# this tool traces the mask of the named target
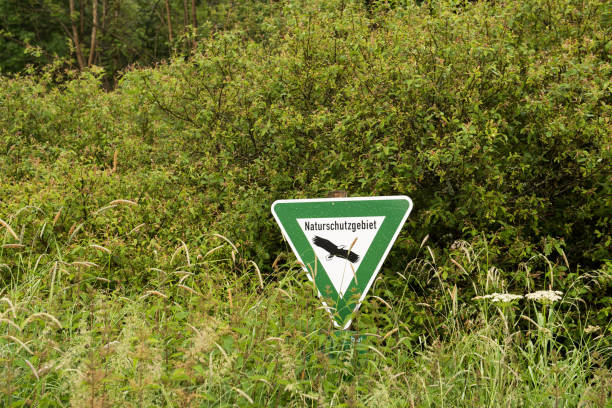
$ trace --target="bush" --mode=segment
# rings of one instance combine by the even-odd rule
[[[361,4],[342,1],[288,2],[279,11],[260,21],[249,21],[249,31],[239,29],[215,34],[199,42],[199,52],[189,60],[177,58],[150,69],[133,69],[125,74],[115,92],[102,92],[99,73],[87,72],[57,88],[48,78],[1,78],[0,167],[5,175],[2,211],[9,212],[28,204],[44,205],[55,211],[62,205],[66,233],[74,223],[93,229],[95,221],[89,214],[116,198],[136,199],[142,204],[130,227],[144,223],[140,248],[154,248],[172,239],[199,240],[208,231],[217,231],[242,244],[267,273],[279,251],[288,250],[268,211],[274,199],[325,196],[330,190],[345,189],[353,196],[405,193],[413,198],[416,207],[386,266],[388,270],[402,270],[425,236],[444,262],[454,241],[463,239],[484,246],[509,287],[526,282],[521,263],[530,263],[528,275],[535,287],[550,286],[566,291],[574,278],[586,275],[609,276],[611,186],[610,117],[612,102],[609,30],[612,12],[609,2],[593,0],[587,2],[527,0],[459,5],[443,1],[368,12]],[[603,278],[585,297],[605,322],[611,311],[610,280]],[[456,281],[464,296],[471,296],[469,285]],[[258,32],[266,41],[253,41],[248,32]],[[551,265],[536,256],[543,251]]]

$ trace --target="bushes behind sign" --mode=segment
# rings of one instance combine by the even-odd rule
[[[199,43],[200,52],[187,62],[181,57],[153,68],[126,71],[116,91],[105,93],[99,84],[102,73],[94,70],[54,88],[52,76],[1,78],[0,165],[6,181],[2,198],[8,211],[32,202],[55,211],[63,205],[66,229],[87,219],[88,212],[122,195],[142,203],[135,222],[145,223],[143,248],[179,236],[194,241],[206,231],[218,231],[247,247],[268,269],[279,250],[287,250],[269,214],[269,204],[279,198],[324,197],[330,190],[345,189],[353,196],[407,194],[413,198],[416,208],[385,267],[401,271],[427,234],[433,248],[445,251],[459,238],[485,245],[510,286],[526,279],[520,265],[542,251],[554,265],[534,265],[526,277],[542,288],[554,272],[558,289],[562,289],[566,278],[610,266],[611,151],[611,5],[602,0],[525,1],[471,3],[461,8],[443,1],[370,13],[360,4],[341,1],[287,2],[282,12],[261,22],[262,37],[255,41],[239,30],[220,33]],[[611,308],[605,283],[590,295],[605,319]],[[81,174],[52,183],[55,174],[71,171]],[[26,184],[55,187],[22,194]],[[128,267],[118,258],[117,267]]]

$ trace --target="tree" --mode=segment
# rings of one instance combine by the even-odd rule
[[[80,69],[83,70],[85,66],[85,64],[79,38],[79,34],[77,30],[76,23],[75,9],[74,4],[74,0],[69,0],[69,14],[71,23],[72,31],[72,42],[74,46],[77,60]],[[82,11],[80,15],[82,18]]]

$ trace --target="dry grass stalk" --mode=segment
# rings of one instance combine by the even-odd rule
[[[116,207],[116,205],[108,205],[103,207],[93,212],[94,216],[96,214],[98,214],[108,209],[110,209]]]
[[[170,264],[172,264],[174,263],[174,259],[176,255],[182,248],[182,246],[178,246],[174,251],[172,255],[170,260]]]
[[[159,291],[153,290],[148,290],[150,291],[146,291],[144,295],[139,298],[142,299],[143,299],[151,295],[153,295],[166,299],[168,298],[168,296]]]
[[[381,298],[373,295],[371,297],[379,301],[392,310],[393,309],[391,305]]]
[[[381,358],[386,359],[386,357],[378,350],[373,346],[371,346],[371,345],[367,347],[379,355]]]
[[[39,235],[38,233],[39,238],[43,238],[45,229],[46,229],[47,224],[46,220],[40,230]]]
[[[115,149],[113,157],[113,166],[111,171],[112,173],[116,173],[117,169],[118,159],[118,149]]]
[[[18,344],[25,350],[32,355],[34,355],[33,351],[24,343],[19,339],[13,336],[9,335],[4,335],[3,338],[5,338],[9,339]]]
[[[275,271],[278,267],[278,263],[281,259],[282,258],[282,254],[279,254],[274,261],[272,265],[272,267]]]
[[[112,341],[111,341],[103,346],[102,348],[105,349],[109,349],[114,346],[118,344],[120,344],[120,342],[116,340]]]
[[[220,351],[226,360],[229,361],[229,357],[225,350],[216,342],[214,342],[215,345]]]
[[[43,317],[48,319],[57,325],[61,330],[62,326],[59,320],[51,314],[43,312],[38,312],[40,313],[35,313],[31,315],[21,324],[24,329],[26,325],[32,321],[38,318],[43,318]]]
[[[135,202],[130,200],[124,199],[117,199],[112,201],[107,205],[93,212],[94,215],[102,212],[108,209],[110,209],[122,204],[135,206],[139,204]]]
[[[429,238],[429,234],[427,234],[422,241],[419,248],[420,249],[422,248]]]
[[[26,245],[20,244],[14,243],[16,244],[6,244],[2,245],[2,248],[9,249],[14,249],[26,247],[24,246]]]
[[[79,266],[89,268],[94,267],[98,267],[100,266],[92,262],[86,261],[75,261],[70,264],[73,266]]]
[[[164,277],[167,277],[167,273],[164,271],[158,268],[150,267],[149,270],[152,271],[157,272],[158,274],[160,273],[164,275]]]
[[[13,327],[19,331],[20,332],[23,330],[13,321],[9,319],[5,318],[0,318],[0,323],[4,323],[3,322]]]
[[[197,328],[192,325],[188,323],[186,325],[189,327],[200,337],[202,336],[202,334]]]
[[[141,228],[147,224],[144,223],[142,223],[138,225],[131,230],[128,234],[129,235],[130,235],[135,232],[136,232]]]
[[[561,253],[566,266],[568,270],[568,273],[571,269],[568,260],[564,251],[561,248]]]
[[[1,219],[0,220],[0,225],[2,225],[9,233],[9,234],[13,236],[15,240],[20,241],[20,240],[16,233],[15,232],[8,223]]]
[[[32,372],[38,381],[40,378],[37,371],[29,360],[25,359],[24,360],[26,363],[30,368]]]
[[[210,250],[205,253],[204,258],[205,258],[209,255],[213,253],[223,247],[223,245],[220,245]]]
[[[290,299],[292,299],[291,295],[287,292],[284,290],[280,288],[276,288],[276,290],[280,292]]]
[[[385,340],[399,330],[397,327],[393,329],[385,334],[382,338],[383,342]]]
[[[52,225],[53,225],[54,227],[57,222],[61,214],[63,207],[59,209],[54,217]]]
[[[519,317],[525,320],[526,320],[531,323],[539,329],[542,327],[532,319],[530,317],[523,315],[522,315]]]
[[[257,264],[253,261],[251,259],[250,263],[252,263],[256,270],[260,285],[260,288],[263,289],[264,287],[263,279],[259,268]]]
[[[0,302],[4,302],[8,304],[9,305],[9,309],[7,310],[10,310],[12,314],[14,319],[16,318],[15,306],[14,305],[9,298],[5,297],[4,297],[0,299]]]
[[[431,257],[434,264],[436,263],[434,254],[433,253],[430,247],[428,246],[427,245],[427,249]]]
[[[393,350],[399,347],[404,341],[409,339],[409,337],[401,337],[397,342],[391,349],[393,349]]]
[[[357,284],[358,286],[357,275],[356,277],[356,272],[351,262],[349,265],[351,269],[356,286]]]
[[[354,246],[357,241],[358,237],[355,237],[355,238],[352,242],[347,252],[347,254],[350,253]]]
[[[107,248],[100,245],[94,244],[90,244],[90,248],[91,247],[98,250],[106,253],[109,254],[112,252]]]
[[[117,199],[110,202],[109,205],[118,205],[122,204],[136,206],[139,204],[137,202],[125,199]]]
[[[77,226],[76,227],[76,222],[71,228],[69,232],[69,237],[68,242],[72,241],[72,240],[74,237],[84,224],[85,223],[82,223]]]
[[[236,387],[233,387],[234,390],[242,396],[249,401],[250,404],[253,404],[254,402],[250,396],[240,389]]]
[[[237,254],[238,250],[237,248],[229,239],[222,235],[221,234],[213,233],[212,235],[221,239],[225,241],[230,244],[230,245]]]
[[[57,260],[54,264],[53,269],[51,280],[49,297],[49,301],[52,301],[53,297],[55,280],[56,280],[56,276],[58,267],[58,263]]]
[[[188,267],[190,267],[191,266],[190,257],[189,251],[187,246],[184,241],[181,240],[182,245],[185,251],[187,262]]]
[[[37,374],[40,376],[42,376],[49,372],[53,367],[53,363],[52,362],[48,362],[48,363],[43,364],[43,366],[37,370]]]
[[[198,292],[197,292],[193,289],[189,287],[182,284],[178,284],[177,287],[185,290],[191,293],[199,296]]]
[[[184,284],[183,283],[184,281],[191,276],[193,276],[193,274],[189,273],[185,273],[180,279],[178,283],[178,285]]]
[[[453,264],[455,264],[458,268],[462,270],[464,274],[468,275],[467,271],[456,261],[451,257],[450,260]]]
[[[230,310],[233,309],[233,302],[231,289],[229,287],[227,288],[229,304]]]

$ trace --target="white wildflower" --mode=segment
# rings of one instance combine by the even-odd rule
[[[490,299],[494,303],[498,302],[503,303],[510,303],[516,300],[523,298],[523,296],[514,294],[502,293],[493,293],[487,295],[474,297],[473,300]]]
[[[597,332],[601,329],[599,326],[595,326],[589,325],[584,330],[584,332],[588,334]]]
[[[515,300],[517,300],[523,298],[523,296],[521,295],[511,294],[505,293],[503,294],[493,293],[492,302],[496,302],[509,303]]]
[[[561,299],[562,291],[543,290],[527,294],[525,296],[527,299],[536,301],[544,304],[547,303],[552,303],[557,301]]]

